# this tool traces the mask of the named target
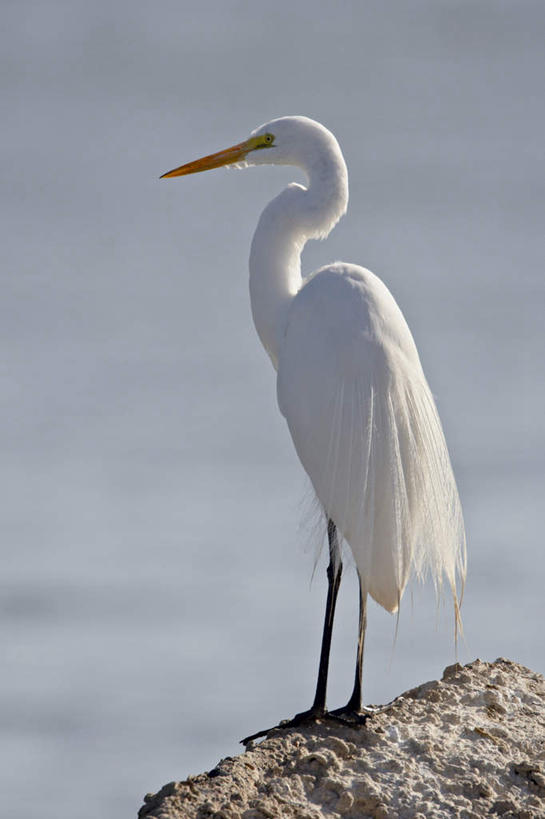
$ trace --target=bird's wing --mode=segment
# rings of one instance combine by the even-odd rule
[[[328,516],[332,518],[350,546],[365,589],[387,610],[395,611],[412,570],[419,575],[429,570],[438,586],[445,575],[454,590],[457,570],[465,576],[465,536],[459,499],[439,418],[408,326],[392,295],[378,278],[362,268],[338,264],[320,270],[304,284],[291,305],[278,368],[278,400],[301,461]]]

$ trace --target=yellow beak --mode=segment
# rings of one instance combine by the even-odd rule
[[[255,147],[255,139],[250,139],[223,150],[188,163],[166,173],[159,178],[170,178],[204,171],[228,165],[235,164],[244,160],[248,152]]]

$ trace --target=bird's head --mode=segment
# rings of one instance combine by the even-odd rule
[[[253,131],[247,139],[228,148],[188,163],[164,174],[161,178],[171,178],[203,171],[224,166],[244,167],[262,164],[271,164],[294,165],[307,168],[312,163],[313,157],[322,155],[325,149],[335,146],[340,153],[335,137],[321,124],[306,117],[296,116],[279,118],[266,123]]]

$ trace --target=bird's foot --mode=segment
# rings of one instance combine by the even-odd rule
[[[340,722],[346,725],[353,727],[365,725],[367,719],[377,712],[373,709],[368,709],[363,707],[356,709],[345,705],[344,707],[336,709],[331,712],[331,716],[335,718]]]
[[[271,731],[279,729],[284,730],[300,726],[306,723],[328,721],[333,721],[352,728],[364,726],[369,718],[388,711],[393,706],[402,699],[401,695],[385,705],[375,706],[356,706],[349,701],[345,706],[331,711],[321,708],[313,708],[295,715],[291,720],[282,720],[279,724],[255,733],[240,741],[245,746],[257,739],[266,735]]]
[[[378,706],[356,706],[350,702],[343,707],[331,711],[330,715],[349,725],[364,725],[369,718],[387,711],[392,707],[396,700],[387,704]]]
[[[344,720],[339,718],[335,715],[327,711],[323,708],[311,708],[309,710],[296,714],[294,718],[287,720],[283,720],[277,725],[272,727],[255,733],[241,740],[241,744],[246,745],[258,738],[266,735],[271,731],[279,729],[284,730],[300,726],[307,723],[324,721],[329,719],[344,723]]]

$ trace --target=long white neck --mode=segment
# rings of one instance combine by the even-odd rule
[[[348,200],[348,180],[346,164],[335,140],[330,146],[302,168],[308,178],[308,188],[293,183],[268,204],[261,215],[252,241],[249,264],[250,272],[250,294],[253,319],[259,336],[275,367],[278,363],[279,348],[284,335],[289,306],[302,284],[300,256],[305,244],[310,238],[325,238],[346,211]]]

